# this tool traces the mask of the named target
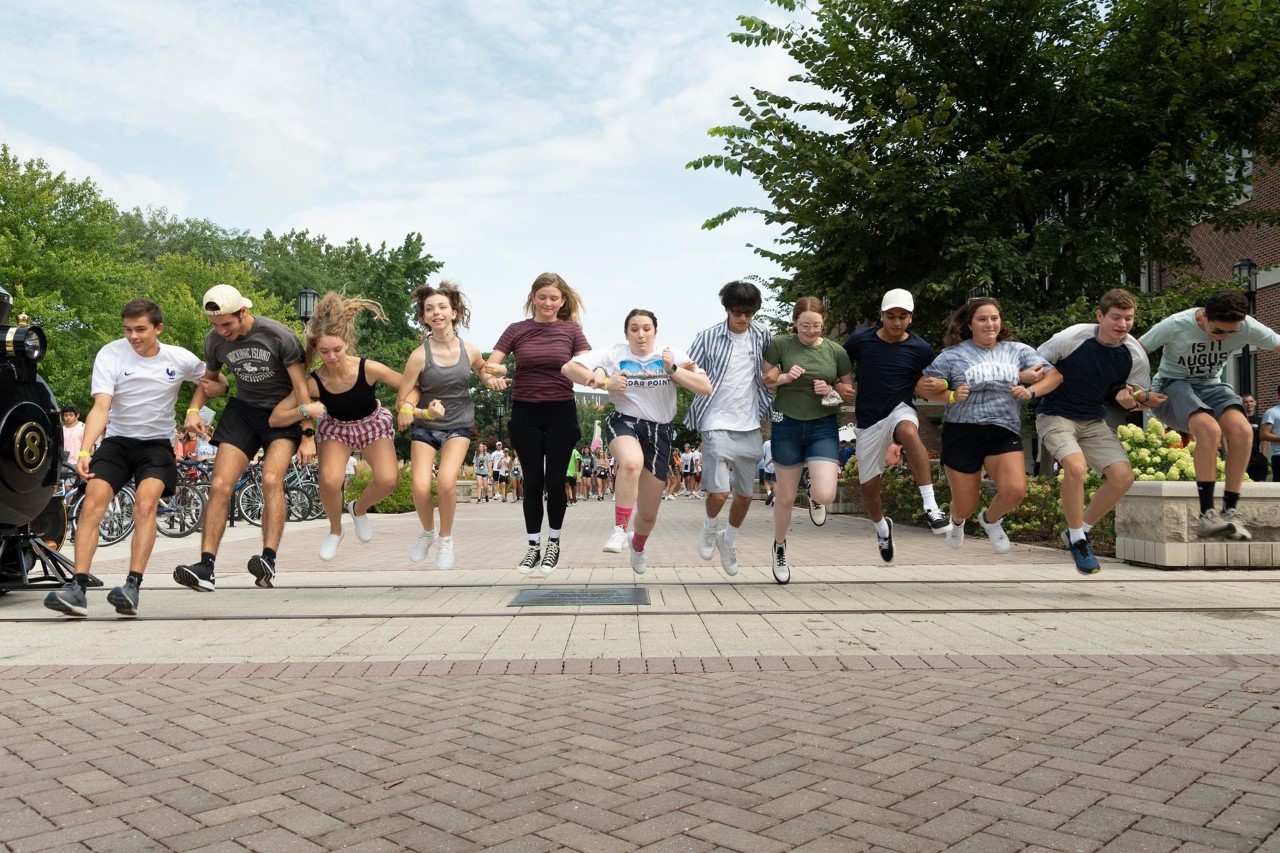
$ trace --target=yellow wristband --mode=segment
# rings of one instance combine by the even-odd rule
[[[413,414],[414,408],[407,403],[400,406],[399,412],[405,414]]]
[[[83,458],[92,456],[90,452],[81,450],[78,454],[78,458]]]
[[[951,404],[957,404],[957,396],[955,391],[950,391],[948,401]]]
[[[435,415],[428,409],[423,409],[423,414],[426,420],[432,421],[436,419]]]
[[[942,379],[943,385],[943,390],[948,390],[949,388],[949,384],[947,380],[946,379]]]
[[[187,414],[193,413],[199,413],[200,409],[192,407],[186,410]]]

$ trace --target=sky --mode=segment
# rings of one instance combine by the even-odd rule
[[[657,313],[659,346],[687,349],[696,332],[724,318],[716,293],[729,280],[778,273],[747,244],[770,246],[778,233],[755,216],[742,216],[713,231],[701,230],[703,221],[734,205],[765,205],[765,197],[751,177],[684,168],[687,161],[723,150],[707,129],[738,121],[730,99],[755,87],[784,92],[795,65],[779,49],[738,47],[727,38],[744,14],[784,24],[787,14],[763,0],[646,0],[632,3],[579,0],[361,0],[357,2],[166,2],[162,0],[74,0],[36,3],[0,0],[0,139],[21,159],[39,158],[75,179],[90,178],[121,208],[153,207],[257,234],[304,228],[339,245],[351,238],[397,246],[409,231],[422,233],[428,253],[445,264],[438,276],[458,283],[473,307],[470,337],[487,351],[507,324],[523,318],[523,302],[539,272],[558,271],[584,299],[583,328],[594,347],[622,342],[625,313],[639,306]]]

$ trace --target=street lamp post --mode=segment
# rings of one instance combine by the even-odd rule
[[[319,293],[307,286],[298,293],[296,303],[296,311],[298,319],[305,324],[309,321],[312,316],[319,297]]]
[[[1256,311],[1257,265],[1250,259],[1245,258],[1237,261],[1233,266],[1233,275],[1235,279],[1244,289],[1247,297],[1249,315],[1253,316]],[[1253,384],[1252,355],[1250,346],[1246,343],[1240,352],[1240,395],[1250,394],[1254,393]]]
[[[502,403],[498,403],[496,410],[498,422],[498,439],[505,441],[504,429],[505,405]]]

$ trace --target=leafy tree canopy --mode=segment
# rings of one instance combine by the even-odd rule
[[[802,20],[780,25],[744,15],[732,40],[747,46],[781,46],[800,66],[791,95],[752,88],[752,97],[733,99],[743,123],[709,131],[725,148],[688,165],[750,174],[766,192],[772,208],[732,208],[705,223],[711,229],[741,213],[754,212],[782,228],[777,248],[754,247],[786,272],[769,283],[785,303],[805,294],[828,297],[834,319],[850,322],[877,317],[879,296],[888,288],[905,287],[917,295],[917,329],[935,328],[945,312],[979,287],[1047,314],[1096,297],[1121,281],[1136,281],[1143,261],[1192,262],[1184,238],[1197,223],[1212,219],[1224,230],[1280,222],[1280,211],[1238,202],[1253,159],[1280,163],[1280,123],[1276,122],[1280,75],[1280,4],[1258,0],[829,0],[772,0]]]

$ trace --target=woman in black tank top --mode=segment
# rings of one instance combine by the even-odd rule
[[[393,442],[394,428],[391,413],[379,403],[375,393],[376,382],[398,389],[402,375],[381,363],[354,356],[354,318],[365,309],[384,321],[386,316],[378,303],[329,292],[320,300],[306,328],[304,364],[311,365],[319,355],[320,365],[307,376],[311,398],[320,400],[300,410],[291,397],[282,402],[272,414],[271,426],[285,426],[306,417],[315,417],[318,438],[319,492],[331,530],[320,545],[319,558],[332,561],[344,536],[342,522],[347,461],[358,450],[373,471],[373,479],[357,499],[345,503],[358,539],[367,543],[373,535],[368,509],[390,495],[398,483],[398,465]]]

